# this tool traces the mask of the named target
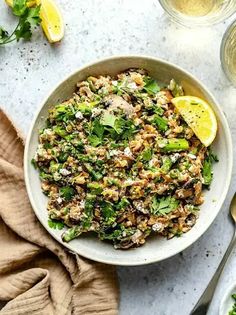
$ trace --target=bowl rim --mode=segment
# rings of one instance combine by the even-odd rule
[[[24,152],[24,176],[27,193],[34,212],[40,222],[49,234],[61,244],[69,250],[88,259],[107,264],[121,266],[134,266],[150,264],[170,258],[189,247],[197,241],[208,229],[212,224],[219,213],[226,198],[230,186],[233,166],[233,151],[232,138],[228,123],[224,113],[216,99],[204,84],[188,71],[172,63],[161,58],[144,55],[133,54],[131,55],[118,55],[97,59],[80,67],[68,75],[61,81],[54,86],[47,94],[40,103],[40,105],[36,111],[27,135]],[[78,250],[76,252],[73,247],[68,243],[63,242],[61,238],[54,235],[52,230],[46,225],[37,213],[37,206],[34,201],[33,195],[31,190],[29,177],[28,174],[28,162],[30,142],[31,137],[36,122],[41,111],[48,99],[58,87],[65,83],[73,76],[86,69],[102,62],[110,61],[120,59],[126,59],[129,58],[139,58],[148,60],[156,61],[183,72],[196,82],[210,97],[219,112],[224,129],[227,143],[226,144],[229,153],[228,168],[228,172],[225,181],[225,185],[218,203],[218,212],[217,210],[211,222],[205,225],[202,229],[202,233],[193,237],[189,240],[180,248],[179,247],[170,254],[166,254],[163,258],[144,259],[140,262],[127,260],[126,262],[112,261],[105,259],[96,258],[86,254],[86,252]]]

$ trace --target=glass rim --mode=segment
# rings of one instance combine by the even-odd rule
[[[226,10],[225,14],[222,14],[218,16],[219,17],[213,15],[212,17],[202,16],[188,16],[184,14],[176,12],[175,12],[174,8],[172,11],[166,4],[166,0],[158,0],[160,4],[163,9],[170,17],[174,19],[174,21],[183,26],[192,27],[200,26],[205,27],[203,26],[208,26],[220,23],[232,16],[232,15],[236,13],[236,1],[234,5],[231,9]]]
[[[225,59],[225,46],[229,37],[231,33],[231,32],[236,25],[236,19],[231,23],[229,24],[224,33],[222,39],[220,49],[220,59],[222,68],[226,76],[231,83],[236,86],[236,78],[234,79],[232,75],[231,75],[229,70],[226,64]]]

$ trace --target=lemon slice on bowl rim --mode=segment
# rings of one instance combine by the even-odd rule
[[[212,109],[208,103],[202,99],[194,96],[179,96],[181,97],[176,97],[171,100],[172,103],[176,108],[185,121],[188,125],[193,131],[198,138],[206,147],[210,145],[214,140],[216,135],[217,129],[217,121],[214,113]]]
[[[52,43],[60,41],[63,38],[64,34],[64,24],[62,16],[60,11],[57,5],[54,1],[55,0],[36,0],[37,5],[41,5],[40,13],[41,23],[42,28],[49,42]]]

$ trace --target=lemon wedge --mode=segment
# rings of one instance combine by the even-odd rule
[[[212,109],[208,103],[202,99],[194,96],[182,96],[178,97],[174,97],[171,101],[188,125],[193,131],[200,141],[207,147],[212,143],[215,138],[217,130],[217,121],[214,113]]]
[[[42,28],[49,42],[52,43],[60,41],[63,38],[64,34],[64,24],[62,16],[60,11],[57,5],[54,1],[55,0],[36,0],[37,4],[41,4],[40,15]]]

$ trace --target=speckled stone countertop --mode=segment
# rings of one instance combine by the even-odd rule
[[[164,13],[157,0],[119,0],[115,1],[107,0],[86,0],[74,1],[58,0],[61,6],[66,25],[66,34],[62,43],[54,46],[49,45],[40,31],[36,31],[31,42],[14,44],[0,48],[0,103],[21,131],[26,135],[33,116],[41,102],[53,87],[71,72],[84,64],[106,56],[121,54],[144,54],[163,58],[175,63],[189,71],[202,81],[206,85],[219,101],[222,106],[230,124],[234,142],[236,142],[236,89],[231,86],[223,73],[220,65],[219,52],[221,39],[223,34],[233,17],[225,22],[211,28],[189,29],[181,27],[170,21]],[[227,215],[230,201],[234,191],[236,174],[234,170],[234,178],[228,195],[221,212],[207,232],[192,246],[175,257],[159,263],[140,267],[122,267],[118,268],[121,292],[120,314],[125,315],[188,315],[213,274],[223,254],[232,235],[233,231]],[[219,303],[227,287],[236,281],[236,250],[235,250],[221,279],[208,315],[214,315],[218,314]],[[5,6],[4,2],[0,1],[0,24],[11,27],[15,21]]]

